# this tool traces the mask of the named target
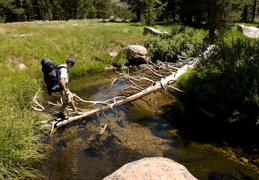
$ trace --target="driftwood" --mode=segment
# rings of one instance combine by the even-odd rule
[[[155,64],[149,63],[137,69],[135,75],[131,75],[126,71],[124,69],[122,73],[118,73],[120,76],[112,82],[114,86],[117,81],[124,82],[126,81],[131,84],[131,85],[124,89],[123,92],[129,92],[133,95],[127,96],[117,97],[108,100],[104,102],[102,101],[87,101],[82,99],[74,94],[74,98],[78,101],[89,103],[94,105],[99,104],[103,105],[103,107],[95,108],[81,113],[68,118],[64,120],[57,119],[57,121],[53,123],[53,129],[69,124],[70,122],[78,120],[98,113],[103,112],[109,109],[113,109],[117,106],[133,101],[146,95],[162,88],[166,90],[170,88],[175,89],[173,90],[182,91],[171,85],[179,78],[179,77],[190,69],[194,68],[199,62],[203,58],[208,58],[215,49],[215,46],[210,46],[202,55],[196,58],[189,58],[184,60],[179,56],[179,62],[175,63],[163,62],[159,61]],[[38,107],[32,107],[38,111],[47,111],[44,107],[37,102],[37,92],[33,100]],[[142,87],[143,83],[149,86],[146,88]],[[106,123],[103,127],[102,131],[104,131],[107,125]]]
[[[175,73],[165,78],[163,78],[159,81],[155,81],[153,85],[137,93],[130,96],[117,101],[115,99],[113,103],[107,104],[103,102],[95,102],[98,104],[106,104],[104,107],[98,108],[84,112],[79,115],[74,116],[72,117],[68,117],[68,119],[61,121],[56,123],[55,126],[58,127],[65,125],[73,121],[89,116],[93,115],[100,112],[103,112],[109,109],[114,109],[115,106],[117,106],[128,103],[128,102],[133,101],[157,90],[163,88],[165,89],[169,87],[168,85],[169,85],[176,81],[175,80],[188,70],[188,66],[192,66],[198,61],[196,60],[192,62],[191,65],[188,65],[183,66],[184,70],[181,68]],[[146,78],[139,78],[143,80],[151,81]],[[134,79],[134,77],[133,77],[129,77],[127,78]],[[134,84],[133,80],[132,83]],[[137,86],[136,83],[135,86]]]

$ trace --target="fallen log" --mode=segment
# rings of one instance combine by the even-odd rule
[[[112,104],[110,99],[104,102],[94,101],[85,101],[81,99],[75,95],[79,100],[86,103],[99,104],[103,105],[103,107],[95,108],[91,110],[88,110],[77,115],[71,116],[64,120],[58,120],[53,123],[52,133],[54,128],[57,128],[69,124],[69,123],[98,113],[103,112],[109,109],[113,109],[117,106],[133,101],[144,96],[148,94],[156,91],[162,88],[166,90],[168,88],[172,88],[178,90],[177,88],[171,86],[171,84],[175,82],[179,77],[190,69],[194,68],[199,62],[203,58],[208,59],[213,52],[214,54],[215,46],[210,46],[202,55],[196,58],[193,58],[180,68],[172,67],[174,66],[162,64],[170,74],[167,76],[161,75],[154,69],[160,69],[161,72],[165,72],[165,70],[158,68],[157,64],[154,64],[149,67],[145,67],[159,79],[155,81],[145,77],[144,78],[139,75],[135,76],[131,76],[124,72],[125,79],[132,83],[134,88],[139,90],[140,92],[134,94],[128,97],[119,98],[117,97],[113,98]],[[147,81],[152,84],[152,85],[144,89],[138,86],[134,81],[142,81],[140,80]],[[45,111],[44,107],[39,104],[36,100],[36,95],[39,93],[37,92],[34,98],[34,102],[41,108],[32,107],[36,110]]]
[[[156,85],[155,85],[144,90],[138,93],[126,98],[122,100],[120,100],[111,104],[109,104],[103,107],[94,109],[87,112],[83,112],[82,114],[71,117],[67,117],[69,118],[62,121],[56,123],[55,126],[55,127],[59,127],[67,124],[73,121],[89,116],[93,115],[100,112],[103,112],[109,109],[113,109],[116,106],[118,106],[129,102],[137,99],[148,94],[157,90],[161,88],[162,87],[160,82],[157,82]]]
[[[87,112],[82,113],[82,114],[71,117],[68,117],[68,119],[58,122],[55,125],[55,127],[59,128],[58,127],[66,125],[71,122],[85,117],[93,115],[100,112],[103,112],[109,109],[113,109],[116,105],[117,106],[130,102],[146,95],[153,92],[158,90],[159,89],[167,87],[167,85],[171,84],[171,82],[175,82],[178,77],[179,77],[189,69],[194,67],[194,66],[198,61],[198,59],[196,59],[192,61],[192,63],[184,65],[183,67],[179,69],[176,73],[169,76],[165,78],[163,78],[159,81],[156,82],[155,85],[149,87],[145,89],[140,92],[128,97],[126,97],[123,99],[115,102],[111,104],[107,104],[106,106],[99,108],[94,109]]]

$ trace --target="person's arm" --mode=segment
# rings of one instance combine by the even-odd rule
[[[66,93],[68,89],[67,88],[65,82],[65,80],[62,76],[60,79],[60,83],[64,91],[65,89]]]

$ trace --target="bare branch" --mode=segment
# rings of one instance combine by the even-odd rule
[[[115,110],[115,107],[135,100],[148,94],[158,90],[162,88],[166,90],[169,88],[180,92],[184,92],[177,88],[172,85],[181,75],[190,69],[194,68],[199,62],[202,58],[206,58],[214,53],[217,53],[217,47],[213,46],[208,48],[204,53],[196,58],[187,58],[179,56],[178,55],[179,61],[175,63],[167,62],[157,61],[157,63],[148,62],[145,66],[135,67],[134,75],[130,75],[129,69],[125,70],[124,68],[121,72],[116,71],[118,74],[120,76],[112,81],[111,85],[116,85],[116,83],[123,83],[128,87],[123,89],[123,93],[127,94],[131,93],[131,95],[127,97],[125,96],[117,96],[111,99],[104,101],[87,101],[79,97],[75,94],[73,94],[75,99],[80,102],[92,104],[94,106],[98,104],[104,105],[100,107],[84,111],[80,114],[68,117],[69,118],[62,121],[58,120],[54,122],[52,127],[51,134],[53,134],[55,128],[66,125],[71,122],[91,115],[100,113],[105,111],[109,109]],[[36,105],[36,107],[32,106],[34,110],[40,111],[44,111],[46,108],[37,102],[37,96],[40,90],[34,95],[33,101]],[[100,132],[101,135],[104,132],[108,124],[102,124],[101,123]],[[48,102],[50,104],[56,106],[60,106],[59,102],[56,104]],[[104,115],[106,118],[109,124],[108,118]],[[131,91],[128,90],[131,89]]]
[[[179,92],[184,92],[184,91],[177,88],[173,86],[168,85],[167,87],[171,88]]]
[[[39,107],[36,107],[32,106],[33,109],[37,111],[44,111],[45,109],[46,108],[42,106],[37,100],[38,93],[42,90],[41,89],[40,87],[39,89],[36,93],[33,99],[33,102]]]

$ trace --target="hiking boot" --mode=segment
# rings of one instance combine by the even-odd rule
[[[59,112],[58,117],[58,118],[65,119],[67,117],[63,114],[65,113]]]

